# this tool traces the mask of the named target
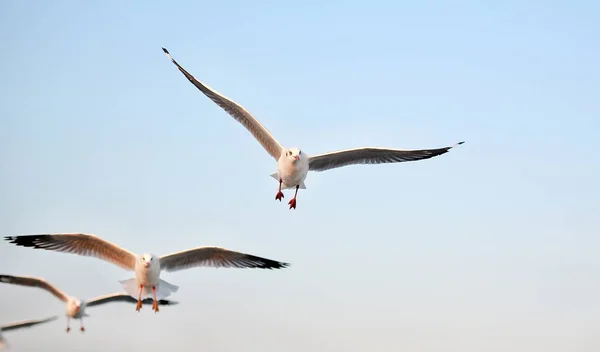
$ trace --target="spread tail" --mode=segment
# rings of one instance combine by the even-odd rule
[[[169,283],[163,280],[159,280],[159,283],[157,288],[156,286],[157,299],[161,300],[167,297],[172,293],[176,292],[177,291],[179,287],[175,285]]]
[[[159,282],[156,288],[156,294],[158,301],[167,297],[172,293],[177,291],[179,287],[175,285],[169,283],[163,280],[159,280]],[[140,292],[140,288],[135,278],[119,281],[122,285],[123,289],[131,296],[137,300]],[[142,289],[142,299],[149,298],[153,298],[152,287],[150,284]]]
[[[137,283],[135,278],[131,278],[133,279],[123,280],[119,281],[121,284],[126,293],[127,293],[134,298],[138,299],[139,291],[139,286]],[[142,296],[144,296],[144,292],[142,292]]]
[[[279,177],[277,173],[274,173],[269,176],[280,182],[279,181]],[[306,187],[304,183],[304,181],[302,181],[299,186],[300,189],[306,189]],[[282,189],[291,189],[296,187],[294,186],[287,186]]]

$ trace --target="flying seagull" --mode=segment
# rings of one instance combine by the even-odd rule
[[[218,247],[199,247],[192,249],[161,256],[146,253],[141,255],[137,255],[95,235],[77,233],[79,234],[45,234],[10,236],[4,238],[18,246],[30,247],[99,258],[112,263],[126,270],[134,270],[135,278],[119,281],[127,293],[137,299],[137,312],[142,308],[142,294],[153,297],[153,311],[158,312],[158,299],[165,298],[179,288],[159,278],[162,270],[172,272],[198,266],[273,269],[280,269],[288,266],[289,264],[255,256]]]
[[[70,332],[70,319],[80,319],[80,331],[84,333],[83,316],[90,316],[85,313],[85,308],[113,302],[127,302],[136,303],[136,300],[126,293],[113,293],[97,297],[88,301],[81,300],[76,297],[70,296],[45,280],[40,278],[25,276],[20,276],[0,275],[0,282],[5,283],[24,286],[37,287],[47,291],[62,301],[66,303],[66,307],[67,325],[66,332]],[[174,305],[178,302],[167,300],[160,300],[158,304],[165,305]],[[148,304],[153,300],[147,299],[142,302]]]
[[[22,321],[0,326],[0,350],[8,346],[7,340],[3,338],[2,333],[3,332],[24,328],[52,321],[57,319],[57,316],[53,316],[45,319],[35,320],[28,320]]]
[[[363,164],[376,164],[415,161],[431,158],[445,153],[454,147],[464,143],[464,141],[448,147],[432,149],[408,150],[368,147],[343,150],[313,156],[309,156],[297,147],[284,148],[256,118],[248,111],[239,104],[219,93],[207,85],[198,80],[177,63],[166,48],[162,48],[164,52],[171,61],[194,86],[246,128],[272,157],[277,161],[277,172],[270,175],[280,183],[275,199],[281,201],[284,197],[282,189],[288,189],[295,188],[295,195],[289,202],[289,209],[296,208],[296,200],[299,189],[306,189],[305,180],[309,171],[323,171],[350,165]]]

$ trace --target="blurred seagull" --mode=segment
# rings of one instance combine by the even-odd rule
[[[289,209],[296,208],[296,200],[299,189],[306,189],[305,180],[309,171],[322,171],[345,166],[359,164],[374,164],[391,163],[421,160],[431,158],[445,153],[454,147],[465,142],[460,142],[452,146],[434,149],[406,150],[368,147],[343,150],[312,156],[308,156],[297,147],[285,148],[279,143],[261,123],[239,104],[219,93],[207,85],[198,80],[176,62],[167,49],[162,48],[166,55],[192,84],[246,128],[272,157],[277,161],[277,172],[269,175],[279,181],[279,189],[274,199],[281,201],[284,196],[281,189],[295,188],[295,196],[288,202]]]
[[[49,322],[57,319],[57,316],[53,316],[45,319],[37,320],[27,320],[13,323],[2,326],[0,326],[0,350],[1,350],[8,346],[7,340],[3,338],[2,333],[3,332],[24,328],[29,327],[43,323]]]
[[[37,234],[5,237],[5,239],[19,246],[30,247],[99,258],[112,263],[126,270],[134,270],[135,278],[119,281],[127,293],[133,297],[137,297],[137,312],[142,308],[142,293],[146,296],[153,295],[153,311],[158,312],[158,300],[164,298],[177,291],[179,287],[160,279],[161,270],[172,272],[198,266],[273,269],[279,269],[289,266],[289,264],[217,247],[199,247],[158,257],[148,253],[137,255],[97,236],[90,234]]]
[[[100,296],[88,301],[81,300],[76,297],[69,296],[65,293],[45,280],[40,278],[25,276],[20,276],[0,275],[0,282],[17,285],[35,287],[41,288],[49,292],[62,301],[66,303],[66,307],[67,325],[66,332],[70,332],[70,319],[80,319],[80,331],[84,333],[83,316],[90,316],[84,312],[86,308],[112,302],[127,302],[136,303],[136,300],[126,293],[114,293]],[[167,300],[162,300],[158,302],[162,305],[174,305],[178,302]],[[142,302],[148,304],[153,300],[147,299]]]

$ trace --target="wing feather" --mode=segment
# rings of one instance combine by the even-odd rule
[[[24,286],[37,287],[46,290],[59,299],[65,303],[68,299],[68,295],[61,290],[56,287],[45,280],[41,278],[32,277],[26,276],[22,276],[0,275],[0,282],[5,283]]]
[[[7,331],[21,328],[28,327],[39,324],[55,320],[59,317],[58,316],[55,316],[44,319],[36,320],[28,320],[17,322],[2,326],[0,328],[1,331]]]
[[[86,302],[86,307],[91,307],[107,303],[118,302],[137,303],[137,299],[128,294],[123,292],[124,293],[114,293],[101,296],[95,298]],[[179,303],[171,300],[162,299],[158,301],[159,305],[175,305]],[[153,304],[153,298],[147,298],[142,301],[143,304]]]
[[[192,84],[210,99],[224,110],[237,121],[243,125],[275,160],[279,159],[283,147],[259,121],[248,111],[239,104],[219,93],[207,85],[198,80],[177,63],[166,48],[162,48],[166,55],[171,61],[183,74]]]
[[[448,152],[452,148],[465,142],[460,142],[452,146],[434,149],[408,150],[377,148],[359,148],[333,152],[309,157],[309,170],[314,171],[323,171],[350,165],[363,164],[376,164],[415,161],[431,158]]]
[[[110,262],[127,270],[134,270],[135,266],[136,255],[133,253],[95,235],[77,233],[79,234],[44,234],[28,235],[10,236],[4,239],[18,246],[29,247],[54,251],[77,254],[83,256],[96,257]]]
[[[274,269],[279,269],[289,266],[289,264],[247,254],[218,247],[198,247],[198,248],[170,254],[160,257],[160,263],[161,269],[172,272],[198,266],[213,267],[217,268],[222,267],[247,268]]]

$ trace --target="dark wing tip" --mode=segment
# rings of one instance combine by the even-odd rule
[[[36,242],[38,239],[48,235],[23,235],[19,236],[6,236],[5,239],[6,240],[18,246],[31,247],[37,248]]]
[[[263,266],[263,268],[272,269],[281,269],[290,266],[290,264],[289,263],[273,261],[271,262],[265,263]]]
[[[165,299],[162,299],[158,301],[159,306],[160,305],[175,305],[179,304],[179,302]]]
[[[457,144],[457,145],[461,145],[465,143],[466,142],[462,141],[458,143]]]
[[[272,270],[275,269],[281,269],[289,266],[289,263],[282,262],[262,257],[259,257],[251,255],[247,255],[247,259],[250,261],[246,263],[245,267],[253,268],[266,269]]]
[[[161,299],[157,301],[159,305],[165,305],[163,306],[173,305],[177,305],[179,302],[167,299]],[[155,301],[151,298],[146,298],[142,300],[142,303],[148,305],[153,303]],[[132,298],[130,302],[134,303],[138,301],[134,298]]]
[[[15,276],[7,275],[0,275],[0,282],[9,283],[11,282],[14,277]]]
[[[166,48],[162,47],[163,52],[166,54],[170,54],[168,50]]]

